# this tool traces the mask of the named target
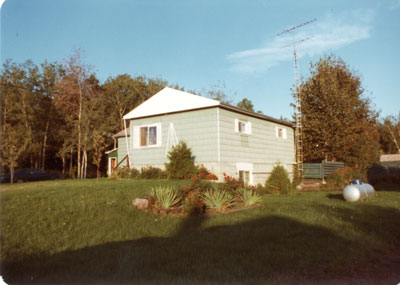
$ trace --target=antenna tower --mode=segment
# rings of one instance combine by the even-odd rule
[[[296,156],[297,170],[302,184],[303,174],[303,148],[302,135],[302,109],[301,98],[299,90],[301,80],[299,68],[299,62],[297,56],[296,50],[296,46],[309,39],[310,38],[305,38],[298,40],[295,39],[295,35],[291,32],[293,32],[306,25],[316,21],[315,19],[309,21],[293,27],[287,29],[277,34],[276,36],[280,36],[284,34],[291,33],[293,37],[292,42],[280,48],[293,47],[294,67],[294,74],[295,88],[294,92],[295,102],[295,126],[296,124],[295,133]]]

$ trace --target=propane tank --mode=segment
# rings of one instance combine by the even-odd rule
[[[358,179],[352,182],[352,184],[346,186],[343,191],[343,196],[346,201],[353,202],[369,197],[374,195],[374,189],[371,185],[366,183],[362,183],[362,180]]]

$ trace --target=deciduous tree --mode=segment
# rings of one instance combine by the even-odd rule
[[[352,164],[356,163],[366,167],[377,161],[379,157],[379,136],[376,125],[377,113],[372,109],[370,101],[364,94],[364,90],[361,84],[361,78],[345,64],[343,60],[334,56],[326,56],[315,63],[311,63],[311,77],[300,86],[300,92],[303,116],[303,143],[305,161],[337,160]]]
[[[239,102],[237,103],[237,107],[238,107],[245,110],[252,112],[255,112],[254,107],[254,106],[251,101],[252,100],[246,99],[248,98],[244,98]]]

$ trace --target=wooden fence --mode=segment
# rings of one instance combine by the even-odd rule
[[[323,179],[330,175],[333,171],[339,168],[343,168],[344,167],[344,163],[342,162],[322,161],[322,163],[305,163],[303,164],[304,174],[304,178],[307,179]]]

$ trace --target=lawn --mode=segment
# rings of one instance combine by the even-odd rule
[[[376,196],[368,200],[354,203],[345,202],[341,197],[341,192],[303,192],[292,195],[263,195],[263,206],[250,210],[207,217],[183,218],[172,215],[161,217],[137,209],[130,204],[134,198],[146,195],[152,187],[159,185],[172,186],[188,182],[182,181],[150,180],[102,180],[63,180],[7,185],[1,185],[0,197],[1,201],[1,274],[7,283],[12,284],[24,282],[35,283],[187,283],[299,283],[350,282],[368,280],[385,284],[400,280],[400,191],[379,191]]]

